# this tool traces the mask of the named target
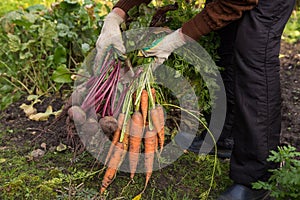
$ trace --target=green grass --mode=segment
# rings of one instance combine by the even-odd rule
[[[12,199],[41,199],[45,200],[62,199],[90,199],[98,193],[103,174],[98,174],[102,166],[92,168],[95,160],[89,153],[85,152],[73,159],[73,153],[69,150],[64,152],[50,151],[48,150],[44,156],[37,160],[29,160],[28,154],[33,150],[39,147],[33,146],[31,141],[24,142],[22,146],[15,141],[20,131],[16,130],[5,130],[0,133],[0,199],[8,200]],[[199,199],[200,195],[208,189],[214,160],[212,156],[204,156],[200,157],[192,153],[185,153],[175,162],[159,171],[154,172],[142,199],[164,199],[166,200]],[[106,192],[104,199],[131,199],[141,192],[144,185],[144,174],[136,174],[134,183],[128,184],[130,180],[129,173],[119,172],[116,178]],[[217,171],[212,190],[208,199],[216,199],[219,193],[225,189],[231,182],[228,177],[228,161],[219,161]]]
[[[30,160],[29,153],[38,147],[31,146],[31,141],[25,142],[22,146],[18,146],[15,142],[17,135],[14,134],[18,131],[6,131],[0,133],[1,141],[0,150],[1,154],[0,158],[1,162],[0,169],[0,199],[48,199],[58,199],[66,194],[69,196],[69,191],[76,187],[76,186],[90,177],[89,175],[93,159],[89,154],[84,153],[77,157],[77,163],[72,165],[71,161],[74,155],[71,151],[59,152],[53,151],[49,151],[41,158],[37,160]],[[89,194],[97,193],[96,183],[94,188],[89,188]],[[78,192],[74,197],[82,195],[82,192]],[[83,191],[88,188],[82,188]]]

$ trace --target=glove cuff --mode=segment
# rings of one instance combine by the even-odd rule
[[[180,31],[182,30],[178,29],[177,30],[172,33],[171,32],[170,38],[172,42],[173,40],[173,44],[176,48],[180,47],[186,43],[184,39],[184,34]]]
[[[119,25],[125,21],[123,18],[116,13],[112,11],[113,12],[111,12],[106,16],[105,20],[108,21],[106,20],[110,21],[114,21],[115,22]]]

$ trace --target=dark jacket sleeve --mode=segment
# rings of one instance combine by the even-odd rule
[[[116,5],[113,7],[118,7],[125,11],[126,13],[132,8],[135,6],[138,6],[142,4],[143,3],[149,4],[152,1],[150,0],[121,0],[119,1],[118,1]]]
[[[215,0],[214,2],[208,3],[204,9],[198,14],[193,18],[187,22],[183,24],[182,28],[182,32],[192,38],[197,40],[203,35],[205,35],[214,30],[219,29],[229,24],[229,23],[242,17],[244,11],[247,11],[252,9],[258,4],[258,0]]]
[[[182,28],[182,32],[193,39],[197,40],[203,35],[205,35],[214,30],[219,29],[229,24],[229,23],[242,17],[243,12],[252,9],[258,4],[258,0],[215,0],[214,2],[208,3],[204,9],[198,14],[193,18],[187,22],[183,24]],[[121,0],[113,7],[118,7],[122,9],[126,12],[134,6],[138,6],[143,3],[149,4],[152,0]]]

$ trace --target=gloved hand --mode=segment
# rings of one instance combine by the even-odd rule
[[[143,49],[142,52],[145,57],[154,56],[156,57],[156,63],[159,65],[163,63],[169,56],[174,50],[180,47],[186,43],[184,37],[185,36],[181,33],[181,29],[179,29],[169,34],[164,37],[154,41],[150,46]]]
[[[104,57],[109,49],[110,46],[114,47],[114,48],[119,55],[125,54],[126,50],[122,38],[120,27],[120,24],[125,21],[124,20],[121,16],[116,13],[117,12],[111,11],[105,18],[101,33],[98,38],[96,44],[96,48],[97,52],[94,67],[94,74],[101,63],[104,58]]]

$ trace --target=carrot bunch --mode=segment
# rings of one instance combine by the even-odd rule
[[[128,155],[131,181],[133,179],[138,166],[140,153],[143,151],[145,155],[144,158],[144,166],[146,177],[144,191],[149,181],[152,174],[155,156],[155,153],[162,153],[164,142],[164,113],[162,105],[157,105],[156,98],[156,90],[151,85],[153,84],[152,80],[153,80],[151,68],[149,66],[135,82],[131,88],[127,93],[123,104],[122,111],[119,115],[118,120],[118,128],[115,132],[105,162],[107,169],[104,175],[100,191],[101,195],[105,191],[116,175],[117,171],[124,159],[126,152]]]
[[[140,157],[140,153],[144,151],[144,165],[146,176],[144,191],[149,181],[152,174],[155,156],[155,153],[161,153],[164,145],[164,114],[162,106],[157,105],[157,92],[154,88],[156,87],[152,73],[152,68],[151,63],[142,69],[138,68],[133,72],[131,65],[128,59],[124,62],[126,67],[132,70],[128,77],[126,73],[122,74],[124,70],[122,67],[123,62],[115,58],[111,51],[105,58],[103,63],[98,72],[88,79],[83,86],[85,95],[80,95],[79,91],[73,95],[73,104],[77,100],[76,106],[73,105],[69,110],[72,117],[73,121],[80,125],[80,130],[94,136],[98,131],[98,129],[106,130],[112,134],[112,140],[105,159],[104,164],[107,167],[102,182],[100,190],[101,195],[113,181],[125,157],[128,155],[131,181],[133,179],[138,168]],[[94,114],[93,110],[95,110],[96,116]],[[91,120],[94,126],[91,126]],[[97,119],[100,114],[101,118]],[[84,131],[81,127],[85,127]],[[110,118],[106,117],[113,116]]]

